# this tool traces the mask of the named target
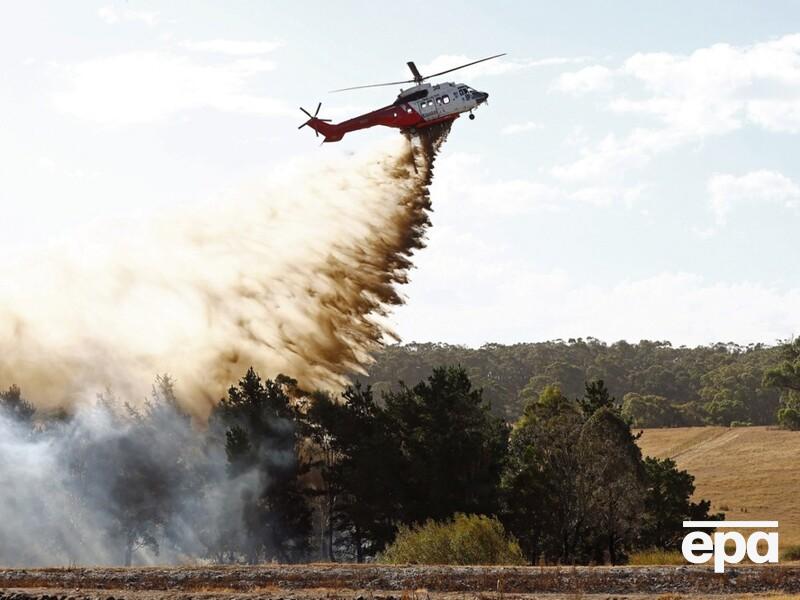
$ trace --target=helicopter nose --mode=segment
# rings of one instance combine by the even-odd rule
[[[482,92],[477,92],[476,97],[477,95],[477,103],[480,104],[486,102],[488,98],[488,93]]]

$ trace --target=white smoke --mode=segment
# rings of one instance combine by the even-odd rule
[[[192,427],[189,418],[178,411],[155,391],[152,402],[141,413],[131,414],[123,407],[113,408],[108,402],[78,406],[70,419],[50,421],[45,429],[37,431],[28,420],[16,420],[0,409],[0,566],[27,566],[123,564],[129,560],[140,564],[183,563],[212,555],[226,544],[235,544],[243,534],[241,491],[259,488],[259,477],[255,470],[233,478],[227,473],[224,446],[209,432],[201,432]]]

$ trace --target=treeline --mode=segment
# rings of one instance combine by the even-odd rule
[[[705,425],[767,425],[777,423],[787,401],[787,387],[781,390],[778,379],[766,377],[768,373],[787,361],[796,361],[789,350],[797,344],[786,344],[781,346],[720,344],[692,348],[672,346],[669,342],[648,341],[632,344],[622,341],[611,344],[588,338],[508,345],[488,344],[477,349],[444,344],[414,344],[390,346],[377,355],[377,361],[362,380],[378,390],[395,389],[398,381],[417,381],[429,375],[434,365],[458,364],[463,366],[476,386],[481,387],[495,414],[512,423],[521,415],[527,402],[551,385],[557,385],[568,398],[581,396],[586,381],[603,380],[612,395],[618,398],[621,411],[636,427],[663,427]],[[788,425],[788,417],[780,419],[781,424]]]
[[[337,398],[325,392],[306,392],[287,376],[264,381],[251,369],[213,410],[206,428],[197,428],[181,409],[169,379],[160,377],[150,399],[141,407],[127,406],[112,398],[101,398],[97,406],[71,415],[38,415],[16,387],[0,395],[0,446],[11,449],[0,466],[0,479],[15,481],[15,488],[2,490],[0,564],[63,564],[157,562],[159,553],[174,562],[201,559],[224,563],[239,562],[329,560],[368,560],[391,555],[396,535],[414,525],[453,522],[506,531],[527,562],[557,564],[621,563],[636,548],[677,548],[685,519],[708,519],[708,501],[692,502],[693,477],[668,460],[643,459],[629,424],[603,381],[593,381],[572,397],[553,385],[529,396],[513,426],[492,413],[485,397],[461,367],[438,367],[413,386],[404,384],[377,394],[368,386],[354,385]],[[459,515],[482,515],[476,521]],[[24,463],[14,471],[14,460]]]

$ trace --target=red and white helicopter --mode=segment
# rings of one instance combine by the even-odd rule
[[[307,125],[313,129],[317,135],[322,134],[325,142],[335,142],[341,140],[346,133],[379,125],[397,128],[405,132],[415,132],[433,125],[456,119],[461,113],[469,112],[469,119],[475,119],[473,111],[488,99],[488,93],[479,91],[461,83],[447,82],[435,85],[424,83],[426,80],[482,62],[504,56],[504,53],[478,60],[434,74],[425,76],[421,75],[414,62],[406,63],[414,76],[411,80],[359,86],[334,90],[336,92],[376,87],[400,85],[406,83],[416,83],[413,87],[403,90],[392,104],[376,110],[339,123],[331,123],[329,119],[317,118],[321,105],[320,101],[313,115],[303,108],[299,108],[310,118],[297,129]]]

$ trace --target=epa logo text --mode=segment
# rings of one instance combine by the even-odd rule
[[[766,532],[762,529],[777,529],[778,521],[683,521],[683,527],[695,529],[704,528],[731,529],[757,529],[746,536],[737,531],[717,531],[713,535],[701,530],[689,532],[684,538],[682,544],[682,552],[687,561],[694,564],[706,564],[713,556],[715,573],[723,573],[726,564],[738,564],[746,557],[751,561],[758,564],[778,562],[778,550],[779,540],[777,531]],[[759,545],[763,541],[766,550],[762,553]]]

